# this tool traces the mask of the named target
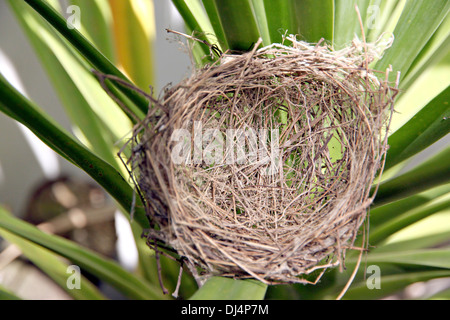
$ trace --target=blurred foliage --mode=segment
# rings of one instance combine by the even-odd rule
[[[286,32],[296,34],[302,39],[314,43],[322,39],[338,48],[352,41],[355,34],[371,41],[394,34],[394,44],[373,67],[378,70],[392,69],[401,72],[400,92],[396,101],[396,109],[389,138],[390,149],[382,182],[370,215],[369,252],[363,254],[363,261],[344,297],[350,299],[378,299],[392,294],[415,282],[450,276],[449,222],[450,168],[447,149],[399,176],[394,175],[418,153],[448,134],[450,127],[449,123],[450,19],[448,14],[450,5],[448,0],[384,0],[323,0],[171,0],[186,22],[186,32],[217,46],[222,51],[239,52],[249,50],[260,36],[264,45],[280,41]],[[154,52],[155,30],[153,0],[70,0],[69,4],[78,6],[83,16],[80,30],[67,28],[66,11],[56,0],[8,0],[10,5],[53,84],[72,123],[76,137],[63,129],[30,100],[19,93],[4,78],[0,77],[0,110],[26,126],[61,156],[85,171],[111,195],[125,214],[129,214],[135,198],[126,170],[116,156],[119,141],[129,134],[134,123],[145,115],[149,104],[144,98],[116,83],[106,81],[107,86],[118,98],[118,102],[111,99],[91,72],[92,68],[133,83],[145,91],[155,82],[155,57]],[[62,256],[112,285],[127,297],[139,299],[165,299],[160,290],[155,257],[140,237],[143,228],[148,228],[148,222],[138,200],[132,225],[139,254],[139,269],[134,273],[125,270],[109,259],[57,236],[48,234],[0,209],[0,235],[20,247],[26,256],[64,288],[64,273],[67,266],[56,257]],[[280,285],[267,287],[258,282],[213,278],[199,290],[191,277],[184,273],[180,291],[181,297],[240,299],[335,299],[349,280],[358,260],[357,252],[348,252],[344,270],[328,269],[317,285]],[[161,260],[164,284],[173,292],[177,283],[179,267],[175,262],[165,258]],[[211,61],[210,47],[201,43],[192,43],[193,56],[199,66]],[[104,298],[94,285],[87,285],[82,292],[69,291],[75,299],[100,299]],[[371,265],[379,266],[381,271],[381,289],[369,289],[366,282],[371,279],[366,268]],[[14,299],[15,295],[0,287],[0,298]],[[361,14],[362,28],[355,10],[356,4]],[[448,296],[447,290],[434,298]]]

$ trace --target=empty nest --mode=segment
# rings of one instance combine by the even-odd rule
[[[135,131],[133,153],[130,160],[137,185],[145,201],[146,210],[153,227],[146,235],[150,239],[164,243],[176,250],[199,281],[214,275],[238,278],[255,278],[267,283],[306,282],[306,274],[343,263],[346,250],[352,247],[374,196],[370,191],[376,175],[382,168],[382,161],[386,148],[386,132],[392,109],[393,98],[398,90],[387,82],[388,70],[379,77],[367,66],[379,53],[376,46],[354,40],[352,45],[336,52],[323,44],[311,45],[289,37],[290,45],[275,44],[260,49],[258,42],[252,51],[241,55],[223,54],[218,61],[197,71],[189,78],[165,92],[164,96],[154,104],[146,118]]]

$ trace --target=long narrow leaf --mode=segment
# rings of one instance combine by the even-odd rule
[[[63,262],[52,252],[38,245],[24,239],[3,229],[0,229],[0,235],[10,243],[15,244],[29,260],[52,279],[73,298],[79,300],[104,300],[105,298],[89,280],[82,275],[80,279],[80,288],[71,289],[67,285],[67,281],[70,275],[67,272],[69,265]]]
[[[447,183],[450,181],[450,162],[447,160],[450,159],[450,146],[439,153],[408,172],[402,175],[382,183],[379,188],[375,200],[374,205],[377,206],[408,196],[427,189]]]
[[[409,121],[393,134],[389,138],[388,143],[390,147],[387,154],[385,168],[388,169],[423,150],[446,135],[450,132],[450,109],[449,105],[450,101],[450,87],[437,96],[420,111]]]
[[[366,18],[365,22],[367,25],[367,40],[370,42],[374,42],[380,37],[381,33],[385,33],[392,34],[397,24],[405,4],[407,0],[372,0],[367,10]]]
[[[355,9],[355,5],[357,5],[361,15],[361,18],[364,19],[370,2],[370,0],[358,0],[354,1],[344,0],[335,0],[334,34],[334,44],[336,48],[339,48],[350,43],[356,35],[361,39],[362,37],[361,28],[356,10]],[[363,21],[364,25],[364,31],[366,32],[371,25],[372,21]]]
[[[20,298],[16,295],[0,285],[0,300],[23,300]]]
[[[401,80],[405,77],[418,54],[427,43],[441,23],[447,14],[450,7],[450,3],[446,0],[437,0],[433,1],[421,0],[415,1],[407,1],[403,10],[400,18],[394,31],[395,40],[393,46],[388,50],[380,61],[376,65],[376,70],[385,70],[391,64],[395,71],[401,71]],[[392,73],[392,81],[395,81],[395,73]]]
[[[386,238],[394,233],[435,213],[450,207],[450,194],[446,194],[438,198],[410,211],[408,211],[401,215],[395,217],[389,220],[385,223],[376,227],[377,228],[371,228],[370,233],[370,243],[375,245]]]
[[[80,52],[82,56],[90,62],[95,68],[104,73],[116,76],[126,81],[129,81],[125,75],[120,71],[101,53],[77,30],[73,28],[68,28],[66,20],[48,4],[42,0],[24,0],[46,20],[64,37]],[[134,108],[132,110],[138,117],[142,117],[147,113],[148,107],[148,102],[140,95],[134,91],[126,87],[118,85],[118,89],[126,95],[129,99],[135,103],[138,109]]]
[[[149,91],[149,86],[155,86],[154,71],[153,61],[155,57],[153,47],[153,43],[155,40],[155,19],[154,14],[153,1],[145,0],[134,1],[114,0],[109,0],[114,19],[114,36],[118,62],[137,86],[141,88],[145,91]]]
[[[108,282],[127,296],[137,299],[162,299],[162,294],[160,289],[147,283],[142,279],[126,271],[116,263],[105,258],[100,257],[99,255],[72,242],[63,238],[53,235],[46,234],[35,227],[25,222],[10,215],[0,207],[0,227],[15,235],[44,247],[70,260],[81,268],[91,273]]]
[[[134,191],[117,170],[107,163],[93,154],[78,142],[73,137],[47,116],[33,103],[25,98],[0,75],[0,95],[2,98],[0,101],[0,111],[10,115],[30,129],[34,134],[55,151],[63,157],[82,169],[96,181],[128,212],[132,206]],[[143,228],[148,228],[149,224],[139,199],[137,201],[135,219]]]
[[[201,21],[207,19],[202,19],[200,16],[195,16],[194,13],[188,3],[192,5],[192,0],[188,2],[187,0],[171,0],[183,18],[185,22],[187,29],[188,33],[193,33],[193,36],[201,40],[206,41],[211,44],[216,43],[209,33],[213,29],[208,30],[206,25],[201,25]],[[198,54],[197,59],[198,63],[202,61],[204,56],[207,57],[210,55],[210,49],[207,44],[202,43],[198,43],[193,47],[199,49],[201,53]],[[198,15],[200,14],[197,12]]]
[[[439,62],[431,66],[418,76],[408,89],[400,95],[395,103],[395,112],[392,118],[390,129],[390,134],[394,133],[398,130],[416,115],[422,109],[428,105],[434,98],[447,90],[450,85],[450,79],[448,75],[450,72],[450,55],[448,55]]]
[[[229,48],[222,25],[220,20],[215,2],[212,0],[202,0],[203,5],[205,9],[212,26],[215,34],[217,38],[217,43],[221,48],[223,52]]]
[[[385,243],[371,252],[378,252],[376,253],[385,252],[400,252],[410,250],[420,249],[424,249],[441,245],[449,240],[450,229],[446,231],[438,233],[434,233],[426,236],[417,237],[412,239],[402,241],[390,242],[386,244]]]
[[[408,266],[423,266],[446,269],[450,269],[450,248],[444,248],[442,249],[426,249],[410,250],[398,252],[399,251],[391,252],[382,252],[378,253],[374,252],[367,255],[366,260],[367,264],[380,264],[385,263]],[[354,258],[350,258],[345,262],[349,266],[356,262]]]
[[[412,65],[408,73],[403,80],[401,85],[403,90],[407,90],[421,74],[429,68],[443,59],[447,56],[450,50],[450,15],[447,15],[444,20],[433,35],[425,46],[417,56]]]
[[[231,50],[242,51],[250,51],[260,36],[259,32],[251,6],[248,0],[214,0],[217,8],[219,17],[221,22],[228,45]]]
[[[108,2],[103,0],[92,0],[88,1],[82,0],[70,0],[70,4],[78,7],[82,16],[81,21],[80,19],[82,29],[81,32],[86,35],[90,42],[112,62],[116,61],[116,54],[114,48],[114,40],[111,33],[113,25],[113,16]],[[68,10],[69,15],[72,11]],[[71,9],[71,7],[66,8]]]
[[[270,38],[270,43],[281,43],[283,39],[284,33],[291,34],[296,34],[298,31],[298,29],[295,18],[293,9],[294,1],[292,0],[281,0],[279,1],[265,0],[263,1],[265,12]]]
[[[72,51],[56,32],[30,8],[23,1],[9,1],[16,15],[48,74],[74,126],[81,131],[86,144],[100,157],[117,168],[118,163],[113,153],[113,145],[118,139],[131,130],[131,123],[124,114],[108,96],[90,71],[79,58],[77,53]]]
[[[334,24],[334,0],[328,0],[317,1],[313,0],[299,0],[294,2],[293,11],[294,9],[295,18],[294,22],[298,27],[297,33],[299,34],[300,38],[311,43],[316,43],[323,38],[333,44]]]
[[[370,222],[371,228],[375,228],[380,225],[386,223],[397,216],[401,215],[408,211],[415,210],[420,207],[425,205],[433,200],[438,198],[450,192],[450,183],[449,183],[414,195],[394,202],[389,203],[385,205],[371,208],[370,213]]]
[[[440,300],[449,301],[450,299],[450,289],[446,289],[448,290],[443,290],[439,292],[434,294],[430,297],[427,297],[427,300]]]
[[[270,31],[268,25],[268,18],[266,15],[266,11],[264,3],[264,0],[251,0],[251,2],[255,16],[256,21],[259,31],[259,33],[262,39],[262,44],[265,46],[269,45],[272,43],[270,37]]]
[[[369,300],[379,299],[395,293],[414,283],[435,279],[449,277],[450,275],[450,271],[446,270],[442,271],[441,270],[431,271],[414,272],[399,274],[387,275],[383,275],[383,270],[381,268],[380,289],[373,288],[375,289],[370,290],[367,285],[367,279],[359,281],[354,283],[344,296],[344,300]]]
[[[154,48],[156,35],[155,17],[153,0],[99,0],[105,3],[109,3],[113,16],[114,23],[109,32],[113,33],[113,37],[117,54],[117,63],[133,81],[139,87],[148,93],[150,89],[149,86],[157,90],[155,76],[156,57]],[[144,240],[141,236],[142,232],[141,228],[132,223],[131,225],[136,244],[136,248],[138,253],[138,269],[143,276],[147,279],[151,279],[152,265],[154,263],[149,257],[149,249]]]
[[[206,282],[190,299],[193,300],[260,300],[264,298],[267,287],[268,286],[256,280],[238,280],[221,277],[213,277]]]

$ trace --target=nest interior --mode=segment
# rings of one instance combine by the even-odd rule
[[[303,275],[317,269],[325,269],[343,262],[346,250],[352,247],[373,198],[370,192],[376,173],[381,169],[383,155],[386,150],[386,133],[396,90],[385,81],[380,81],[367,66],[377,53],[367,45],[355,42],[341,51],[332,51],[325,45],[310,45],[291,37],[292,46],[276,44],[239,55],[223,55],[218,62],[196,71],[194,75],[167,91],[151,110],[145,120],[135,131],[133,153],[130,160],[138,187],[145,200],[146,210],[153,225],[158,227],[148,231],[147,237],[165,243],[175,249],[198,279],[204,279],[212,275],[230,276],[237,278],[255,278],[265,282],[305,282]]]

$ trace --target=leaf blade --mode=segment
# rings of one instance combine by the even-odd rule
[[[201,25],[200,21],[203,21],[200,16],[196,16],[189,5],[187,0],[172,0],[172,2],[175,6],[183,18],[188,32],[190,33],[194,33],[193,36],[201,40],[209,42],[211,44],[215,42],[208,38],[207,30],[205,30],[206,26],[205,25]],[[203,56],[208,57],[210,54],[210,48],[206,44],[202,43],[196,43],[194,46],[199,52],[196,57],[197,59],[197,63],[201,64],[203,61]]]
[[[446,135],[450,132],[450,110],[449,105],[450,101],[450,87],[438,95],[416,114],[405,124],[398,130],[388,138],[389,150],[386,157],[385,169],[388,169],[418,153],[426,148]]]
[[[71,296],[75,299],[80,300],[104,300],[106,299],[91,282],[82,276],[80,280],[81,285],[79,289],[73,290],[69,289],[67,285],[67,279],[69,276],[67,272],[68,265],[57,259],[57,256],[48,250],[9,232],[3,229],[0,229],[0,235],[10,243],[12,243],[19,247],[23,254],[41,270],[48,275],[48,276]]]
[[[355,0],[357,1],[335,0],[335,7],[333,45],[338,49],[350,43],[356,35],[361,39],[362,37],[361,28],[355,7],[356,4],[363,20],[365,16],[371,0]],[[368,26],[366,22],[364,30],[367,33]]]
[[[36,105],[24,97],[0,74],[0,110],[26,126],[41,140],[64,158],[82,169],[96,181],[128,212],[132,208],[134,191],[130,186],[123,178],[119,172],[106,162],[96,156],[77,141],[74,138],[40,110]],[[135,219],[143,228],[149,228],[149,223],[145,213],[140,204],[140,200],[138,197],[137,201]]]
[[[131,122],[125,117],[123,112],[109,98],[92,74],[80,60],[76,53],[72,51],[62,39],[58,36],[54,30],[24,3],[19,1],[14,1],[10,4],[42,63],[54,86],[73,125],[83,133],[81,139],[100,157],[118,169],[118,163],[112,152],[114,142],[126,132],[131,131]]]
[[[289,0],[274,1],[268,0],[264,0],[263,3],[265,11],[265,16],[266,16],[270,39],[270,43],[281,43],[285,32],[289,34],[296,34],[298,30],[298,27],[296,23],[294,23],[294,12],[292,9],[295,1]]]
[[[295,16],[294,22],[297,26],[297,32],[301,39],[311,43],[318,43],[322,38],[331,43],[333,43],[334,23],[334,0],[328,0],[319,1],[311,0],[299,0],[294,2],[294,6],[293,8]]]
[[[344,300],[369,300],[380,299],[397,292],[405,288],[409,285],[415,283],[429,280],[448,277],[450,276],[450,272],[446,270],[432,270],[434,271],[411,272],[399,274],[386,275],[382,275],[380,279],[381,286],[381,290],[370,290],[367,286],[367,280],[361,280],[353,284],[343,297]]]
[[[450,182],[450,163],[448,160],[450,157],[450,147],[448,147],[411,170],[399,176],[381,183],[378,189],[373,205],[377,206],[397,200],[427,189],[432,187],[441,185]]]
[[[44,1],[40,0],[23,0],[36,11],[65,38],[79,51],[82,56],[100,71],[104,73],[116,76],[125,81],[130,82],[128,78],[120,71],[100,52],[77,30],[73,28],[68,28],[66,20],[56,11]],[[148,110],[148,102],[144,98],[134,91],[126,87],[117,85],[117,89],[124,93],[130,100],[134,102],[137,108],[132,109],[136,116],[143,118]]]
[[[39,245],[67,258],[89,272],[98,276],[109,283],[128,296],[138,299],[150,299],[161,298],[162,294],[159,289],[155,288],[144,280],[126,271],[114,262],[105,258],[103,258],[89,250],[81,247],[70,241],[57,236],[44,233],[35,227],[21,220],[9,215],[4,209],[0,207],[0,228],[4,229],[13,234]]]
[[[21,298],[17,296],[9,290],[5,288],[0,285],[0,300],[22,300]]]
[[[447,208],[450,207],[450,194],[448,193],[412,210],[406,212],[400,215],[393,217],[384,223],[374,228],[371,228],[369,237],[371,244],[375,245],[379,243],[387,238],[394,233],[407,227],[429,216]]]
[[[250,3],[246,0],[214,0],[216,5],[219,18],[223,27],[226,40],[231,50],[241,51],[245,52],[253,49],[253,45],[257,42],[260,35]]]
[[[450,248],[444,248],[442,249],[420,249],[397,252],[399,251],[391,252],[382,252],[378,253],[374,252],[367,256],[367,263],[374,264],[386,263],[402,265],[412,265],[446,269],[450,269]],[[352,259],[349,259],[348,263],[352,263]]]
[[[229,47],[226,39],[222,24],[221,24],[216,5],[214,1],[212,0],[201,0],[208,16],[217,39],[218,44],[222,51],[222,52],[226,51]]]
[[[405,77],[414,60],[419,52],[423,48],[434,33],[447,14],[450,7],[450,3],[445,0],[437,0],[432,2],[428,1],[407,1],[394,31],[395,40],[392,46],[384,55],[381,60],[376,63],[376,70],[386,70],[391,64],[395,71],[401,71],[401,80]],[[392,74],[391,80],[394,81],[395,74]],[[424,11],[428,14],[419,14]]]
[[[113,34],[115,46],[117,54],[117,60],[136,85],[145,91],[149,93],[149,86],[155,86],[155,78],[153,62],[155,58],[153,47],[156,35],[156,28],[154,18],[154,9],[152,1],[139,1],[109,0],[114,20],[113,28],[114,32]]]
[[[114,41],[110,31],[113,24],[113,16],[109,4],[103,0],[93,0],[89,1],[77,0],[70,0],[70,4],[79,7],[82,14],[82,19],[80,20],[82,28],[87,37],[99,51],[103,53],[110,61],[116,61],[116,55],[114,51]],[[70,12],[71,6],[66,9]]]
[[[221,277],[212,277],[189,299],[194,300],[259,300],[263,299],[268,286],[256,280],[238,280]]]

